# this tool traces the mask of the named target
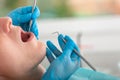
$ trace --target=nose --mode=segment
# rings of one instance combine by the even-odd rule
[[[4,17],[0,18],[0,29],[5,32],[9,32],[12,25],[12,19],[9,17]]]

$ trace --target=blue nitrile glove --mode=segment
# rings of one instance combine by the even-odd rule
[[[62,52],[60,52],[49,40],[47,43],[48,48],[47,49],[46,55],[51,64],[50,64],[49,68],[48,68],[46,73],[43,75],[42,80],[68,80],[71,75],[79,68],[80,64],[80,59],[73,51],[73,49],[76,49],[79,53],[79,49],[71,38],[67,36],[63,37],[63,35],[59,35],[58,37],[58,41],[60,46],[62,50]],[[62,38],[63,38],[67,41],[66,44],[63,42]]]
[[[36,19],[39,17],[40,13],[39,8],[37,7],[35,7],[35,9],[33,13],[32,12],[32,6],[24,6],[26,7],[21,7],[14,10],[9,13],[8,16],[12,18],[13,24],[13,25],[20,26],[21,26],[24,31],[28,31],[29,29],[29,24],[30,20],[34,20],[33,21],[30,31],[33,32],[37,39],[39,38],[38,26],[37,25]]]
[[[99,72],[97,72],[95,71],[82,68],[80,68],[68,79],[71,80],[120,80],[120,78],[115,77],[110,75]]]

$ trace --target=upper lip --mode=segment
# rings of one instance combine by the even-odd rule
[[[32,40],[34,36],[32,32],[26,32],[22,30],[21,29],[21,34],[20,32],[22,42],[27,42]]]

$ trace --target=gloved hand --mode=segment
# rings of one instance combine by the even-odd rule
[[[120,78],[116,77],[103,73],[95,71],[82,68],[80,68],[68,79],[71,80],[120,80]]]
[[[73,49],[77,49],[75,50],[79,51],[79,49],[71,38],[68,36],[63,37],[63,35],[59,35],[58,37],[58,41],[60,46],[62,50],[62,52],[59,51],[52,43],[53,42],[48,41],[47,44],[48,48],[47,49],[46,55],[51,64],[50,65],[47,71],[43,76],[42,80],[68,80],[69,77],[79,68],[80,64],[80,59],[73,51]],[[64,38],[66,41],[66,43],[64,43],[62,38]]]
[[[30,31],[33,32],[37,39],[39,38],[38,26],[37,25],[36,19],[39,17],[40,13],[39,8],[37,7],[35,7],[35,9],[33,13],[32,12],[32,6],[24,6],[26,7],[21,7],[14,10],[9,13],[8,16],[12,18],[13,24],[13,25],[20,26],[21,26],[21,27],[24,31],[28,31],[29,29],[29,24],[30,20],[34,20],[33,21]]]

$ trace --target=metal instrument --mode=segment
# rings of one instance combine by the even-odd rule
[[[36,6],[37,0],[34,0],[34,3],[32,9],[32,13],[33,13]],[[30,31],[32,24],[32,20],[30,20],[29,27],[28,33],[29,31],[30,33]]]
[[[79,52],[75,49],[73,50],[76,54],[77,55],[89,66],[92,70],[96,71],[96,70],[84,57],[79,53],[81,52]],[[62,39],[65,44],[66,42],[66,40],[64,39]],[[53,34],[57,33],[59,36],[59,32],[54,32]]]

